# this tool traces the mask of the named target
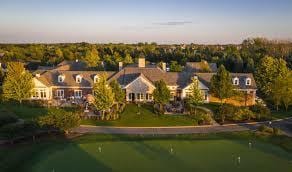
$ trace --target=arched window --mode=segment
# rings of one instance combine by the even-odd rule
[[[237,77],[233,78],[233,85],[239,85],[239,79],[240,78]]]
[[[246,85],[251,85],[251,78],[246,78]]]
[[[58,76],[58,82],[64,82],[65,77],[66,76],[62,74]]]
[[[96,75],[94,77],[94,83],[97,83],[99,79],[99,77],[100,76]]]
[[[81,75],[77,75],[76,78],[76,83],[81,83],[82,81],[82,76]]]

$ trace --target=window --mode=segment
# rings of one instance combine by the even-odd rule
[[[38,99],[43,99],[47,98],[46,94],[46,90],[44,89],[34,89],[32,97]]]
[[[246,78],[246,85],[251,85],[251,79],[250,78]]]
[[[207,100],[208,98],[208,92],[206,90],[204,93],[204,100]]]
[[[74,90],[74,97],[77,98],[81,98],[82,96],[82,90]]]
[[[137,94],[137,100],[140,100],[140,95],[142,94],[138,93]]]
[[[40,98],[43,98],[41,99],[46,98],[46,92],[43,88],[42,90],[39,90],[40,96]]]
[[[94,83],[97,83],[99,78],[98,75],[95,75],[94,78]]]
[[[82,79],[82,76],[78,75],[76,77],[76,83],[81,83]]]
[[[64,90],[57,90],[56,93],[58,98],[64,98]]]
[[[143,93],[139,94],[141,95],[140,99],[143,100],[144,98],[144,94]]]
[[[130,100],[132,100],[132,93],[129,93],[128,98]]]
[[[58,78],[58,82],[64,82],[65,76],[63,75],[59,75]]]
[[[239,85],[239,79],[237,77],[233,79],[233,85]]]
[[[148,99],[150,100],[154,99],[152,97],[152,94],[148,94]]]

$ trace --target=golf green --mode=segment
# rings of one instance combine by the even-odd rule
[[[72,140],[56,139],[30,144],[25,144],[9,147],[0,148],[1,159],[0,160],[0,168],[6,171],[54,172],[93,171],[226,171],[248,171],[267,172],[271,171],[288,172],[292,172],[292,154],[286,151],[280,147],[264,141],[253,138],[251,140],[244,138],[236,138],[220,136],[202,136],[154,137],[139,136],[101,135],[86,135]]]

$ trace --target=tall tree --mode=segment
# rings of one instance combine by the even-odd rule
[[[91,68],[93,67],[97,67],[100,62],[100,58],[97,50],[95,49],[97,48],[92,47],[91,50],[87,50],[85,53],[84,60],[86,62],[87,66]]]
[[[133,60],[130,54],[128,52],[125,56],[124,61],[125,64],[132,64],[133,62]]]
[[[261,92],[264,93],[265,96],[269,96],[271,93],[272,85],[277,78],[280,77],[286,77],[286,76],[288,73],[288,69],[284,60],[280,59],[279,60],[269,56],[267,56],[260,60],[260,63],[256,69],[255,73],[255,77],[257,82],[257,84]]]
[[[124,105],[125,99],[125,93],[122,89],[118,82],[116,81],[118,80],[112,80],[114,81],[110,82],[110,86],[112,89],[114,95],[114,99],[116,106],[116,111],[117,111],[116,115],[118,115],[118,113],[122,111]],[[118,118],[118,116],[114,116],[114,119]]]
[[[9,62],[7,65],[7,72],[4,80],[3,87],[3,95],[5,99],[11,100],[15,100],[19,102],[21,104],[23,100],[30,98],[32,94],[32,90],[34,86],[31,73],[25,70],[23,63],[17,62]]]
[[[218,70],[216,74],[212,76],[211,81],[211,92],[214,96],[219,98],[222,104],[225,99],[229,98],[234,95],[233,87],[230,74],[225,68],[223,65],[221,65]]]
[[[93,88],[94,96],[95,100],[93,104],[97,110],[99,110],[102,114],[102,120],[105,119],[105,111],[110,110],[114,103],[114,94],[111,87],[107,84],[106,77],[105,73],[104,75],[103,73],[99,78],[97,82],[94,84]]]
[[[276,78],[271,87],[271,95],[270,97],[274,103],[274,105],[276,106],[277,112],[279,108],[279,106],[282,102],[287,112],[289,106],[292,102],[292,73],[291,71],[284,77],[280,77]]]
[[[170,91],[167,86],[165,82],[162,80],[155,82],[155,87],[156,87],[153,93],[154,102],[159,105],[159,109],[160,113],[163,113],[164,112],[163,108],[164,104],[168,103],[170,98]]]
[[[203,100],[203,96],[200,89],[199,90],[198,81],[197,79],[193,79],[192,82],[191,89],[191,93],[189,97],[187,98],[186,102],[189,108],[191,113],[193,112],[193,108],[194,110],[194,114],[196,115],[197,106],[198,106],[203,103],[204,99]]]

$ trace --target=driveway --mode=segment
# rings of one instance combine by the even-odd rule
[[[79,127],[74,129],[73,132],[82,133],[90,133],[111,134],[148,134],[152,135],[161,134],[181,134],[204,133],[209,133],[230,132],[239,131],[256,130],[261,124],[270,125],[269,122],[256,122],[254,123],[231,124],[223,125],[198,126],[185,126],[163,127],[120,127],[102,126],[98,126],[82,125]],[[273,127],[277,127],[282,129],[287,135],[292,137],[292,127],[291,129],[292,122],[292,118],[288,118],[286,119],[273,121],[271,125]],[[289,127],[290,124],[290,129]]]

